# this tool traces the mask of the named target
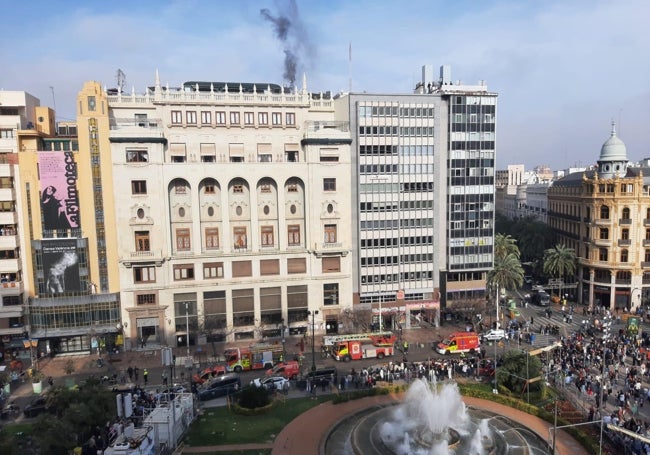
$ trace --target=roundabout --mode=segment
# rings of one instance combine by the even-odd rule
[[[274,441],[273,455],[310,453],[327,455],[370,454],[396,454],[417,453],[436,454],[473,453],[486,455],[516,453],[546,453],[550,451],[547,445],[550,424],[540,418],[492,401],[470,397],[459,397],[457,402],[450,394],[432,402],[435,397],[423,399],[423,391],[420,387],[413,395],[422,399],[409,403],[408,392],[396,394],[376,396],[335,404],[328,402],[311,409],[289,423]],[[587,455],[587,451],[566,432],[559,430],[557,434],[556,454]],[[467,408],[468,419],[462,416],[462,408]],[[426,414],[414,418],[411,412]],[[432,412],[428,411],[431,405],[437,406]],[[449,406],[446,410],[439,406]],[[406,412],[406,416],[398,414]]]

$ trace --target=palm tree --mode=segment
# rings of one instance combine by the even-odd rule
[[[561,280],[567,276],[565,275],[574,275],[576,270],[576,255],[574,249],[568,248],[563,244],[557,244],[554,248],[550,248],[544,251],[543,270],[547,275],[554,276]],[[559,293],[560,299],[562,294],[562,283],[560,280]]]
[[[517,240],[512,237],[511,235],[497,234],[494,239],[494,252],[495,258],[503,258],[510,254],[514,254],[518,260],[520,256],[520,252],[518,247],[516,244]]]
[[[493,269],[488,272],[487,277],[488,285],[496,287],[497,291],[496,299],[497,313],[497,324],[498,322],[498,309],[501,289],[510,290],[517,289],[523,285],[524,277],[524,271],[521,265],[518,254],[512,252],[504,256],[495,255],[494,265]]]

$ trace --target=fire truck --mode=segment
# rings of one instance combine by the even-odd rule
[[[325,336],[323,340],[323,345],[335,359],[344,361],[357,360],[365,358],[376,358],[380,359],[386,356],[392,356],[394,352],[393,344],[396,340],[396,336],[391,332],[380,332],[376,333],[371,333]]]
[[[276,363],[280,361],[283,354],[283,347],[278,345],[263,344],[259,344],[244,348],[234,347],[225,349],[224,355],[226,362],[226,367],[229,372],[233,372],[240,373],[245,370],[266,369],[272,368]]]

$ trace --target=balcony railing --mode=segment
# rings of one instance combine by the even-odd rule
[[[323,243],[322,246],[323,249],[327,249],[342,248],[343,244],[341,243]]]
[[[645,226],[650,226],[650,218],[647,218],[643,220],[644,227]]]
[[[630,225],[632,224],[632,220],[628,218],[623,218],[619,219],[619,224],[622,225]]]
[[[644,239],[643,242],[643,246],[650,246],[650,239]]]
[[[650,268],[650,262],[641,262],[641,267],[645,269],[646,268]]]
[[[619,239],[618,242],[618,246],[630,246],[631,244],[631,239]]]
[[[130,256],[131,260],[151,260],[162,259],[162,250],[149,250],[147,251],[136,251],[130,252]]]

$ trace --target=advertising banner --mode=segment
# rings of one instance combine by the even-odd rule
[[[53,239],[41,241],[46,293],[51,294],[57,294],[77,291],[81,291],[81,281],[79,275],[79,260],[76,243],[76,239]]]
[[[79,200],[77,190],[77,166],[74,160],[74,152],[39,152],[39,170],[41,199],[41,207],[44,229],[49,230],[61,230],[79,227]]]

